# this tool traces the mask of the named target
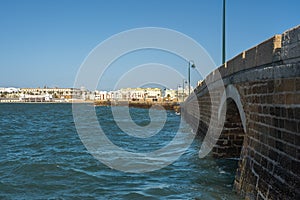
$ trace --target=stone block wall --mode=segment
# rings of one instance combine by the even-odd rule
[[[239,165],[234,182],[236,191],[247,199],[300,199],[300,76],[300,25],[280,35],[276,35],[262,43],[238,55],[217,69],[220,73],[221,77],[216,77],[216,70],[209,74],[206,78],[195,90],[197,97],[198,103],[189,104],[190,98],[185,103],[183,113],[185,118],[199,135],[205,136],[212,119],[217,125],[216,108],[220,102],[218,94],[225,92],[216,87],[212,86],[222,77],[225,87],[232,86],[236,88],[239,94],[245,118],[243,125],[236,101],[229,98],[226,101],[227,108],[224,112],[225,122],[221,135],[213,149],[212,154],[216,157],[240,157]],[[199,114],[194,108],[199,106]],[[213,89],[208,90],[209,85]]]
[[[239,85],[240,90],[243,90],[243,97],[244,105],[247,121],[247,131],[235,182],[236,189],[243,195],[251,199],[296,199],[300,195],[299,191],[300,185],[300,151],[299,147],[300,141],[300,88],[297,86],[300,79],[293,77],[280,79],[258,81]]]
[[[241,153],[241,150],[243,146],[244,137],[245,135],[242,124],[239,112],[237,107],[232,99],[228,99],[226,102],[226,111],[224,127],[216,145],[215,146],[212,152],[213,156],[219,158],[239,158]]]

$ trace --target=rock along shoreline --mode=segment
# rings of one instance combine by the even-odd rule
[[[177,112],[180,112],[180,104],[176,102],[145,102],[127,101],[95,101],[94,104],[96,106],[126,106],[130,107],[139,108],[149,109],[151,108],[159,110],[164,110],[162,109],[169,110],[173,110]]]

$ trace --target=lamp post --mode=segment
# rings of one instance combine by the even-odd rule
[[[189,93],[188,93],[190,96],[190,90],[191,86],[190,79],[190,68],[195,68],[195,65],[193,61],[191,59],[188,63],[188,85],[189,83],[188,87],[189,85],[188,89]]]
[[[177,87],[177,102],[179,102],[179,92],[180,84],[178,84]]]
[[[182,102],[184,102],[184,98],[185,94],[184,89],[184,84],[188,82],[187,81],[183,79],[182,90],[183,90],[182,93]]]
[[[226,29],[225,25],[226,21],[226,0],[223,0],[223,10],[222,25],[222,64],[224,64],[226,59],[226,47],[225,44],[226,46],[225,38],[226,40],[225,36],[226,32],[225,33]]]

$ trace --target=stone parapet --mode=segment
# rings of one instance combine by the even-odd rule
[[[254,47],[241,53],[212,72],[204,79],[194,91],[197,97],[198,103],[188,98],[184,104],[182,112],[187,122],[191,124],[195,132],[205,138],[211,124],[218,124],[220,119],[215,117],[215,110],[219,105],[219,114],[224,115],[225,122],[220,136],[212,151],[214,157],[236,157],[240,159],[235,179],[235,190],[247,199],[299,199],[300,195],[300,80],[300,25],[271,38]],[[225,96],[224,103],[218,104],[223,101],[216,98],[222,92]],[[224,92],[219,88],[221,80],[226,88]],[[196,112],[195,106],[199,108],[199,112]],[[234,95],[231,91],[235,91]],[[227,89],[234,88],[234,90]]]

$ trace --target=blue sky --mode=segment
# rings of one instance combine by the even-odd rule
[[[222,0],[100,0],[96,1],[90,0],[85,1],[61,0],[25,0],[0,0],[0,86],[31,87],[42,87],[46,85],[50,87],[72,87],[77,72],[81,64],[92,49],[101,42],[113,35],[129,29],[144,27],[162,27],[176,30],[191,37],[204,47],[218,66],[221,62],[221,48]],[[298,0],[281,1],[277,0],[227,0],[227,60],[243,51],[273,36],[299,24],[300,20],[300,4]],[[109,85],[113,85],[115,80],[107,78],[105,85],[101,85],[99,89],[111,89]],[[194,84],[198,77],[192,77]]]

